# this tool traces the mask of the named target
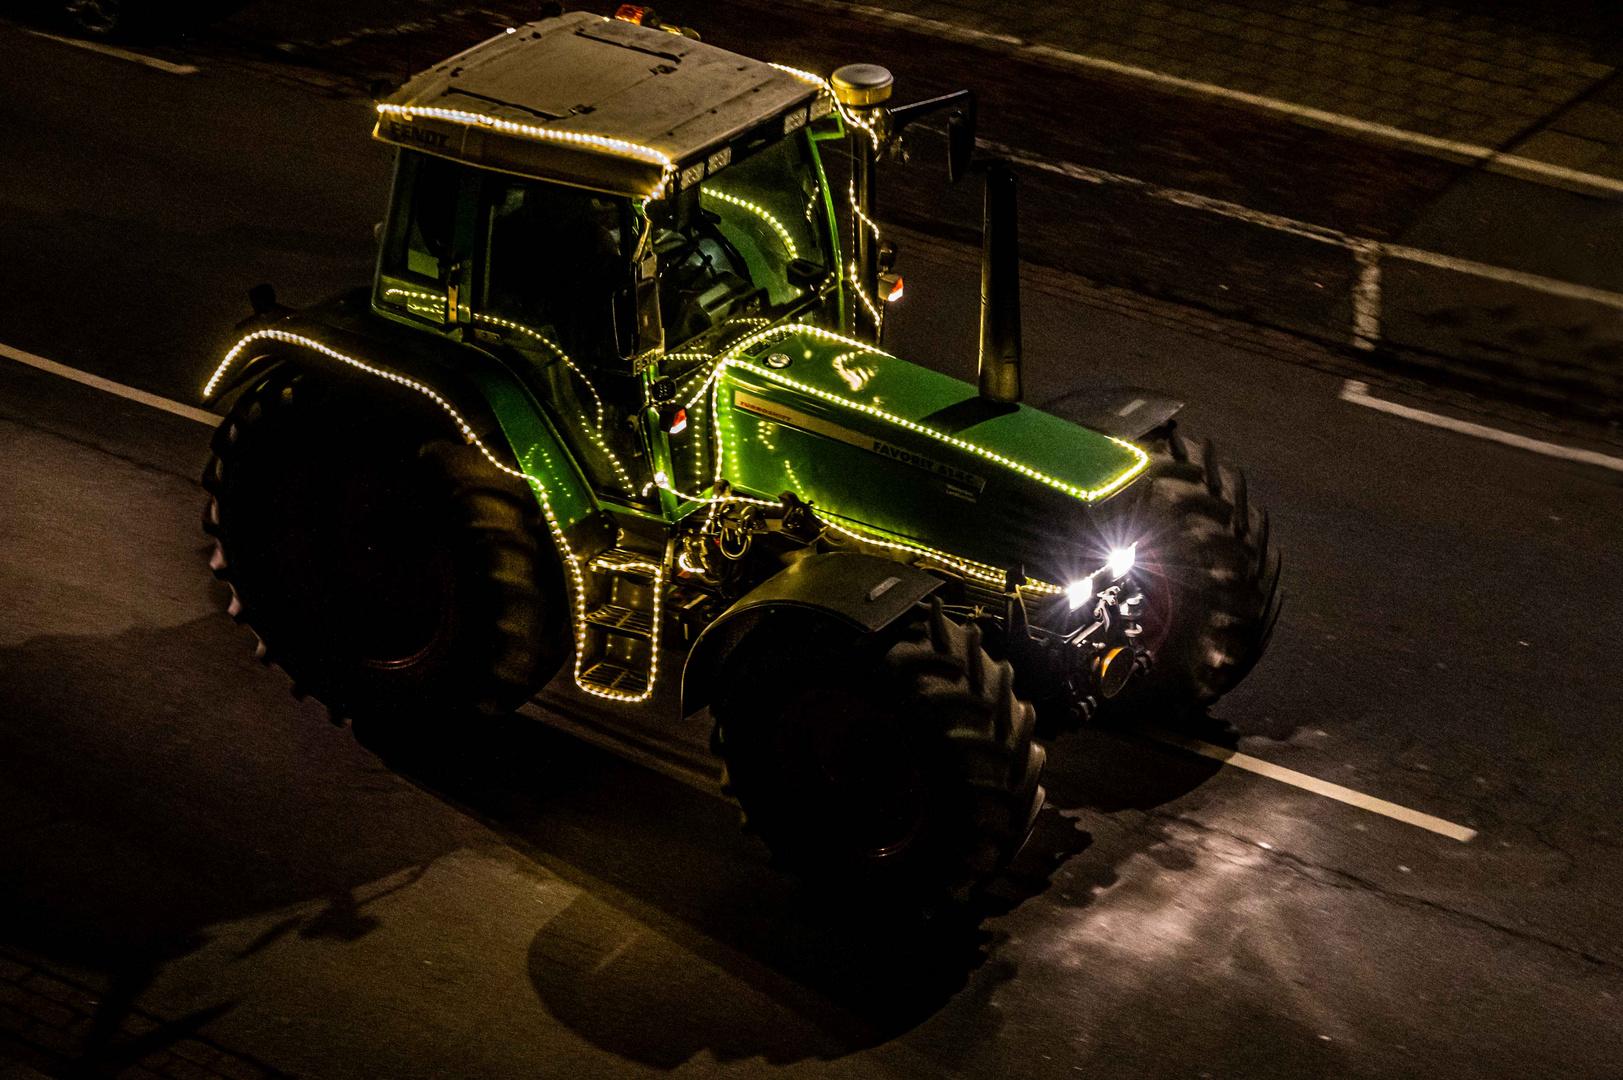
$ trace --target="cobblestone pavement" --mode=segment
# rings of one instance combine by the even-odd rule
[[[136,1008],[108,1017],[102,996],[87,986],[61,978],[16,955],[0,951],[0,1077],[10,1077],[8,1062],[48,1076],[102,1076],[130,1080],[278,1080],[286,1075],[194,1034],[203,1021],[167,1023]]]
[[[1623,179],[1623,85],[1615,78],[1623,59],[1623,8],[1608,12],[1601,2],[1436,4],[1331,0],[1291,3],[1280,0],[1028,0],[863,0],[863,4],[974,29],[1432,136],[1506,151],[1565,167]]]

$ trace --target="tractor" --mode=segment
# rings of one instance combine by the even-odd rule
[[[1147,726],[1198,713],[1240,682],[1262,654],[1278,615],[1280,562],[1241,473],[1174,431],[1178,402],[1140,389],[1097,389],[1083,416],[1064,419],[1022,404],[1016,178],[1008,163],[976,154],[974,96],[968,90],[894,108],[889,71],[856,63],[825,77],[727,52],[629,6],[616,17],[560,12],[500,34],[378,94],[374,137],[398,149],[372,284],[295,312],[263,285],[203,396],[230,402],[204,475],[213,572],[231,586],[230,614],[257,633],[260,653],[341,723],[455,725],[513,711],[551,684],[645,728],[706,723],[728,794],[783,868],[863,895],[950,906],[989,882],[1022,847],[1044,802],[1042,741],[1088,722]],[[881,345],[895,257],[874,216],[878,167],[911,122],[946,115],[949,181],[978,176],[985,183],[979,386],[889,355]]]

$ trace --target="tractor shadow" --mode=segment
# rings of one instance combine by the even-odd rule
[[[1066,736],[1049,758],[1049,799],[1028,845],[993,885],[963,909],[929,918],[874,910],[869,901],[792,879],[773,868],[764,845],[741,831],[734,806],[523,716],[471,719],[424,730],[354,724],[355,737],[401,777],[484,822],[541,865],[583,889],[577,900],[538,931],[530,945],[529,974],[535,992],[552,1015],[599,1048],[660,1069],[674,1069],[706,1049],[720,1062],[759,1057],[773,1063],[836,1058],[889,1041],[946,1012],[945,1039],[970,1046],[996,1034],[1003,1021],[990,999],[1017,974],[996,921],[1048,890],[1057,870],[1079,859],[1072,876],[1099,887],[1115,882],[1115,865],[1155,843],[1148,834],[1089,862],[1093,836],[1057,810],[1147,808],[1177,797],[1205,781],[1218,767],[1124,735],[1092,731]],[[1084,906],[1095,890],[1082,888],[1066,907]]]

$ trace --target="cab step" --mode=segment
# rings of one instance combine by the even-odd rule
[[[612,604],[606,604],[587,612],[585,618],[588,623],[603,627],[609,631],[634,637],[651,639],[653,635],[653,624],[651,612]]]
[[[656,634],[657,586],[662,556],[619,547],[596,554],[587,561],[589,577],[578,683],[583,690],[640,697],[648,692],[655,665],[654,647]]]
[[[607,661],[601,661],[593,664],[583,670],[577,680],[584,686],[624,694],[640,694],[646,691],[648,686],[646,670],[639,671]]]
[[[635,580],[651,582],[657,572],[657,560],[647,554],[616,548],[599,553],[588,561],[588,568],[596,573],[630,578]]]

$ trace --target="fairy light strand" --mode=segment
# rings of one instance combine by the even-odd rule
[[[540,140],[586,147],[659,166],[661,170],[660,180],[646,198],[655,199],[661,198],[676,170],[674,161],[661,151],[622,139],[584,133],[542,128],[500,119],[482,114],[442,108],[409,106],[380,103],[375,108],[380,115],[393,115],[409,121],[419,116],[428,117]]]
[[[607,457],[625,491],[631,491],[635,486],[629,473],[619,458],[609,446],[602,433],[604,410],[602,401],[591,381],[562,349],[540,332],[513,321],[476,313],[473,320],[515,330],[539,342],[569,369],[586,387],[594,402],[594,425],[587,430],[587,435]]]
[[[790,233],[779,219],[763,207],[753,202],[719,191],[708,188],[701,188],[702,195],[739,207],[753,214],[761,220],[774,232],[785,248],[790,260],[799,258],[798,250]]]
[[[1085,489],[1051,476],[966,440],[937,431],[924,425],[881,409],[793,379],[769,368],[750,364],[740,358],[744,351],[778,336],[800,334],[846,345],[877,356],[894,358],[866,343],[807,324],[795,323],[774,327],[747,337],[722,354],[712,382],[719,382],[719,376],[727,367],[744,367],[755,375],[843,407],[855,410],[937,440],[1003,466],[1085,502],[1092,502],[1113,493],[1145,469],[1149,463],[1149,455],[1132,443],[1110,436],[1103,436],[1132,453],[1137,461],[1102,487]]]

